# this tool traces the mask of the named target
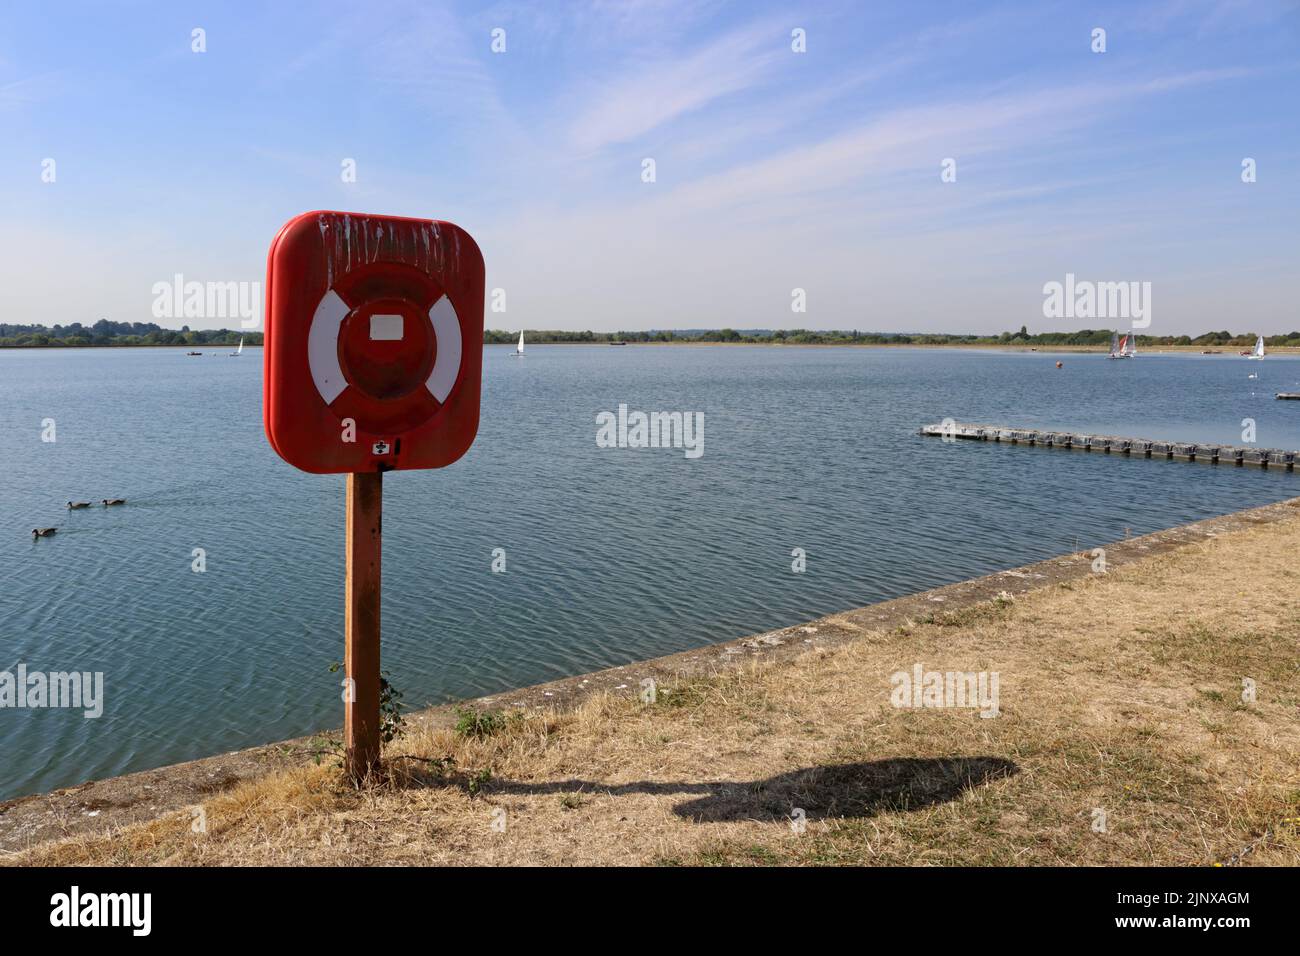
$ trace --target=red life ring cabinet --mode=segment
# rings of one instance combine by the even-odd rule
[[[265,359],[264,416],[268,440],[285,461],[309,472],[326,473],[440,467],[455,461],[468,449],[477,431],[481,385],[484,284],[484,264],[476,242],[463,230],[448,222],[332,212],[311,212],[294,218],[280,230],[268,254]]]

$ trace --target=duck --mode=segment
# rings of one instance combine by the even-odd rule
[[[42,537],[48,537],[54,535],[57,531],[57,527],[49,527],[47,528],[35,528],[32,532],[33,538]]]
[[[121,505],[125,503],[125,499],[116,498],[112,499],[102,499],[102,505],[106,507],[109,506]]]
[[[92,502],[84,501],[76,502],[68,501],[66,506],[70,510],[88,508]]]

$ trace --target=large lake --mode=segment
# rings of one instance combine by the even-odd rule
[[[1118,363],[1099,355],[855,348],[534,346],[522,360],[502,346],[485,350],[482,427],[470,454],[449,469],[391,474],[385,482],[384,663],[410,705],[440,703],[717,642],[1176,524],[1300,494],[1300,474],[920,438],[917,427],[944,418],[1089,429],[1134,436],[1241,443],[1242,419],[1254,418],[1260,445],[1300,449],[1300,403],[1274,401],[1277,390],[1300,391],[1300,359],[1148,355]],[[104,716],[87,720],[78,711],[0,709],[0,799],[340,726],[339,678],[327,668],[342,657],[344,478],[301,474],[275,457],[262,434],[260,350],[192,358],[172,349],[0,351],[0,669],[103,671]],[[634,410],[704,412],[704,455],[689,461],[681,450],[597,448],[595,416],[622,404]],[[126,507],[67,512],[65,500],[129,498]],[[807,551],[807,573],[790,571],[795,547]],[[57,536],[33,541],[30,528],[58,524]],[[496,547],[506,549],[506,573],[490,570]],[[206,573],[190,569],[195,547],[206,550]],[[54,419],[56,442],[41,441],[44,419]]]

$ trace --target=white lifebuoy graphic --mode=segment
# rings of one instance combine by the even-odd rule
[[[349,385],[340,366],[338,356],[338,338],[342,322],[353,309],[331,288],[318,304],[310,325],[307,346],[309,367],[315,386],[327,406],[332,404]],[[431,307],[428,314],[437,345],[434,365],[424,385],[439,403],[445,402],[457,379],[462,358],[462,345],[459,319],[449,298],[444,293]]]
[[[444,295],[434,303],[429,312],[429,317],[433,326],[437,347],[434,366],[425,384],[430,392],[439,403],[444,403],[456,381],[460,369],[462,345],[459,319],[448,297]]]

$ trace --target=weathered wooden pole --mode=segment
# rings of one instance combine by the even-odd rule
[[[348,473],[346,497],[345,700],[345,760],[347,772],[356,783],[365,782],[378,767],[381,747],[380,728],[380,616],[382,517],[382,472]]]

